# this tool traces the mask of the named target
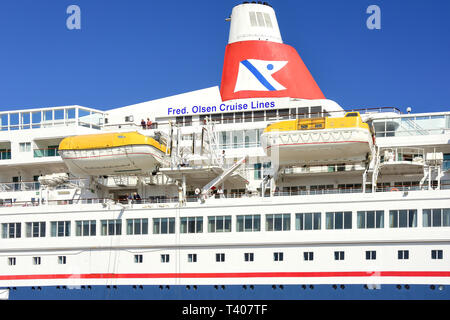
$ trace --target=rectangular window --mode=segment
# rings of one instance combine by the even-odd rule
[[[141,254],[137,254],[135,255],[134,256],[134,263],[142,263],[143,261],[143,255]]]
[[[274,261],[283,261],[283,252],[274,252]]]
[[[16,258],[14,257],[8,257],[8,265],[12,266],[16,265]]]
[[[417,210],[413,209],[408,209],[410,210],[390,210],[390,214],[389,219],[390,228],[398,228],[417,227]]]
[[[260,231],[260,219],[261,219],[260,215],[237,215],[236,220],[236,231],[239,232],[251,232]]]
[[[216,262],[225,262],[225,254],[223,253],[216,253]]]
[[[94,220],[83,220],[81,221],[76,221],[76,236],[95,236],[96,234],[96,221]]]
[[[29,142],[25,142],[23,143],[19,143],[19,148],[20,152],[30,152],[31,150],[31,143]]]
[[[314,253],[312,252],[305,252],[303,253],[304,261],[313,261],[314,257]]]
[[[439,259],[439,260],[443,259],[443,250],[431,250],[431,258],[434,259]]]
[[[423,209],[423,227],[446,227],[450,226],[450,208],[444,208],[442,209],[439,208],[435,209]]]
[[[352,227],[352,213],[351,211],[348,211],[344,212],[327,212],[326,215],[326,229],[351,229]]]
[[[40,265],[41,263],[41,257],[34,257],[32,258],[33,264],[34,265]]]
[[[379,210],[381,211],[358,211],[357,214],[357,228],[361,229],[380,228],[384,228],[384,211]]]
[[[2,238],[6,239],[7,238],[20,238],[21,236],[21,223],[2,223]]]
[[[209,216],[208,219],[208,232],[231,232],[231,216]]]
[[[290,230],[290,214],[267,214],[266,217],[266,231],[286,231]]]
[[[26,225],[26,237],[45,237],[45,222],[27,222]]]
[[[128,219],[126,220],[127,224],[127,235],[141,235],[148,234],[148,219],[144,218],[146,219]]]
[[[161,254],[161,263],[169,263],[170,259],[170,258],[169,254]]]
[[[180,233],[202,233],[203,231],[203,217],[181,217],[180,220]]]
[[[254,261],[254,253],[244,253],[244,261],[246,262],[250,262]]]
[[[334,254],[334,260],[344,260],[344,251],[335,251]]]
[[[197,254],[188,254],[188,262],[197,262]]]
[[[108,220],[101,220],[101,234],[102,236],[109,235],[121,235],[122,233],[122,220],[120,219],[110,219]]]
[[[365,252],[366,260],[376,260],[376,251],[367,251]]]
[[[401,260],[408,260],[409,258],[409,250],[398,250],[398,259]]]
[[[175,218],[153,218],[153,234],[174,234],[175,232]]]
[[[65,237],[70,236],[70,221],[52,221],[51,224],[51,237]]]
[[[66,264],[66,256],[58,256],[58,264]]]
[[[320,230],[321,228],[321,213],[300,213],[296,214],[296,230]]]

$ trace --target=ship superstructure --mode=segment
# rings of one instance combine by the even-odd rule
[[[346,110],[333,101],[325,98],[295,49],[283,43],[273,8],[265,3],[243,3],[233,8],[220,90],[214,87],[106,111],[76,106],[68,106],[0,112],[0,233],[0,297],[7,299],[113,298],[128,299],[391,299],[448,299],[450,295],[450,112],[402,113],[398,108],[361,108]]]

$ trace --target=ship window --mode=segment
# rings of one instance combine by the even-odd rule
[[[26,225],[26,237],[45,237],[45,222],[27,222]]]
[[[277,116],[277,110],[267,110],[266,113],[266,117],[267,121],[272,120],[276,120]]]
[[[376,260],[376,251],[367,251],[365,252],[366,260]]]
[[[223,115],[223,123],[225,124],[229,123],[233,123],[233,119],[234,115],[233,113],[226,113],[224,114]]]
[[[417,227],[417,210],[413,209],[409,209],[411,210],[390,210],[390,216],[389,218],[390,228],[398,228]]]
[[[188,262],[197,262],[197,254],[188,254]]]
[[[446,227],[450,226],[450,208],[446,208],[442,209],[424,209],[423,212],[423,226],[426,227]]]
[[[148,234],[148,219],[127,219],[127,234],[130,235],[135,235]]]
[[[21,223],[2,223],[2,238],[20,238],[21,236]]]
[[[120,235],[122,234],[121,229],[122,231],[122,220],[120,219],[111,219],[109,220],[101,220],[101,234],[102,236],[107,235]]]
[[[409,250],[398,250],[398,259],[401,260],[408,260],[409,258]]]
[[[305,118],[309,118],[309,111],[308,107],[301,107],[296,110],[298,110],[297,113],[297,117],[298,119]]]
[[[334,254],[334,260],[344,260],[344,255],[345,255],[344,251],[335,251]]]
[[[256,16],[255,12],[252,11],[250,12],[249,13],[251,26],[253,27],[257,26],[257,23]]]
[[[289,119],[289,109],[280,109],[278,110],[279,116],[280,118],[284,120],[285,119]]]
[[[253,114],[254,122],[260,121],[264,121],[265,120],[264,117],[264,111],[257,111],[253,112]]]
[[[290,230],[290,214],[270,214],[266,215],[266,231],[286,231]]]
[[[203,232],[203,217],[181,217],[180,220],[180,233],[199,233]]]
[[[384,228],[384,211],[358,211],[357,214],[357,228],[361,229],[368,228],[366,229],[373,228]]]
[[[142,263],[143,261],[143,255],[141,254],[136,254],[138,255],[134,255],[134,263]]]
[[[272,28],[273,27],[271,21],[270,17],[268,13],[264,13],[264,17],[265,23],[268,28]]]
[[[236,123],[242,123],[243,119],[243,114],[242,112],[238,112],[234,114],[235,122]]]
[[[76,225],[76,236],[95,236],[96,234],[96,221],[94,220],[85,220],[81,221],[75,221]]]
[[[304,124],[302,124],[301,127],[301,129],[308,129],[308,125]]]
[[[223,253],[216,253],[216,262],[225,262],[225,254]]]
[[[236,231],[239,232],[251,232],[260,231],[260,215],[237,215],[236,220]]]
[[[244,112],[244,122],[252,122],[252,112],[250,111],[246,112]]]
[[[231,216],[209,216],[208,219],[208,232],[231,232]]]
[[[52,221],[51,224],[51,237],[61,237],[70,236],[70,225],[71,225],[70,221]]]
[[[265,26],[263,15],[261,12],[256,12],[257,22],[258,22],[258,26],[262,27],[266,27]]]
[[[174,234],[175,232],[175,218],[153,218],[153,234]]]
[[[356,112],[350,112],[346,114],[345,117],[357,117],[358,115],[358,113]]]
[[[321,214],[319,213],[297,213],[296,216],[296,230],[320,230],[321,228]]]
[[[32,258],[33,264],[34,265],[41,265],[41,257],[34,257]]]
[[[314,257],[314,252],[303,252],[304,261],[313,261]]]
[[[184,119],[184,126],[192,126],[192,116],[185,116]]]
[[[275,252],[273,253],[274,261],[283,261],[284,257],[284,256],[283,252]]]
[[[169,263],[170,259],[170,255],[168,254],[161,254],[161,263]]]
[[[129,116],[125,116],[125,122],[133,122],[134,120],[133,116],[131,115]]]
[[[31,143],[29,142],[25,142],[23,143],[19,143],[19,151],[22,152],[30,152],[31,150]]]
[[[217,124],[220,124],[222,121],[222,114],[212,114],[211,117],[211,121]]]
[[[254,253],[244,253],[244,261],[246,262],[250,262],[254,261]]]
[[[314,118],[321,117],[322,107],[320,106],[314,106],[312,107],[311,108],[311,118]]]
[[[13,266],[16,265],[16,257],[8,257],[8,264],[9,266]]]
[[[346,212],[327,212],[326,215],[326,229],[351,229],[352,227],[352,212],[348,211]]]
[[[431,250],[431,257],[433,260],[438,259],[440,260],[443,259],[443,250]]]
[[[66,264],[66,256],[58,256],[58,264]]]

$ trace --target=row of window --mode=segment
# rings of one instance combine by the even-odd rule
[[[431,260],[443,260],[443,250],[431,250]],[[397,250],[397,256],[398,260],[409,260],[409,250]],[[365,252],[365,260],[377,260],[377,251],[370,250]],[[345,251],[334,251],[333,254],[334,260],[339,261],[345,260]],[[314,251],[305,251],[303,254],[303,261],[314,261]],[[284,252],[273,252],[273,261],[284,261]],[[254,252],[246,252],[243,257],[245,262],[254,262]],[[187,256],[187,262],[194,263],[198,261],[196,253],[189,253]],[[215,262],[225,262],[225,253],[215,253]],[[134,254],[133,259],[134,263],[143,263],[144,259],[143,254]],[[170,254],[160,254],[160,263],[170,263]],[[41,265],[41,257],[32,257],[32,265]],[[66,264],[67,260],[66,256],[58,256],[57,259],[58,264]],[[8,265],[16,265],[16,257],[8,257]]]
[[[323,110],[321,106],[313,106],[311,107],[304,107],[280,109],[261,110],[255,111],[236,112],[207,114],[202,114],[199,116],[200,124],[204,123],[206,116],[213,122],[217,124],[227,124],[236,123],[280,120],[324,117],[330,116],[330,114]],[[194,120],[192,116],[180,116],[175,119],[177,124],[180,126],[192,126]],[[129,120],[126,116],[125,121]],[[156,119],[159,120],[166,120],[164,119]]]
[[[389,228],[408,228],[417,227],[417,209],[406,209],[404,210],[389,210]],[[356,223],[358,229],[384,228],[384,210],[371,210],[369,211],[357,211]],[[442,209],[423,209],[423,227],[435,227],[450,226],[450,208]],[[348,211],[341,212],[325,212],[325,230],[352,229],[352,212]],[[319,211],[311,213],[295,213],[295,230],[322,230],[322,215]],[[291,214],[265,214],[265,231],[291,231]],[[236,215],[236,232],[254,232],[261,231],[261,214],[253,215]],[[232,215],[223,216],[207,216],[207,222],[208,226],[207,231],[211,233],[232,231]],[[144,218],[126,219],[126,235],[144,235],[149,233],[149,219]],[[204,217],[198,216],[196,217],[180,217],[180,233],[202,233]],[[175,217],[153,218],[153,234],[175,234]],[[97,220],[77,220],[75,224],[75,236],[97,236]],[[122,235],[122,219],[106,219],[100,221],[100,235]],[[50,221],[50,237],[67,237],[71,235],[71,221]],[[25,237],[46,237],[46,222],[25,222]],[[2,238],[20,238],[22,234],[22,225],[19,221],[11,223],[2,223]]]

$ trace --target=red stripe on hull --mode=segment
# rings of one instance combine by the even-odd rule
[[[83,274],[52,274],[30,275],[0,275],[0,281],[11,280],[40,280],[63,279],[119,279],[154,278],[158,279],[165,278],[283,278],[290,277],[294,278],[309,277],[370,277],[374,276],[379,277],[450,277],[450,271],[354,271],[346,272],[342,272],[251,272],[229,273],[141,273],[121,274],[105,273]]]

